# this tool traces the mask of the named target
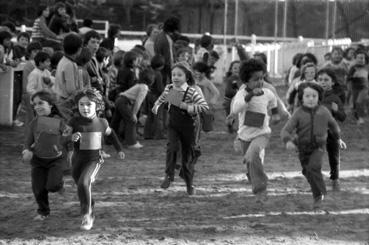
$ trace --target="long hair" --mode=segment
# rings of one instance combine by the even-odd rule
[[[186,76],[187,82],[188,85],[191,86],[195,84],[195,81],[193,76],[192,71],[190,67],[187,62],[178,62],[174,64],[171,69],[172,71],[174,68],[178,68],[180,69],[184,72]]]
[[[50,92],[46,90],[40,90],[32,95],[31,98],[32,103],[33,101],[36,97],[39,97],[41,101],[42,100],[48,102],[52,107],[51,106],[51,111],[50,116],[58,115],[59,116],[62,118],[66,119],[60,111],[57,106],[57,101],[56,94]]]

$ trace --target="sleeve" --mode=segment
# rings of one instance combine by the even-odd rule
[[[145,84],[138,84],[138,91],[137,96],[134,103],[132,111],[134,116],[135,115],[138,113],[138,112],[148,92],[148,86]]]
[[[31,146],[34,142],[34,133],[37,120],[37,117],[30,122],[29,126],[29,130],[26,130],[25,144],[25,149],[31,150]]]
[[[332,111],[332,114],[334,118],[341,122],[345,121],[346,117],[346,112],[345,114],[344,106],[341,100],[339,99],[336,101],[338,106],[338,110],[336,112]]]
[[[216,86],[210,81],[208,81],[208,85],[210,92],[211,90],[212,97],[210,101],[211,104],[216,104],[217,101],[220,95],[220,93]]]
[[[331,113],[327,113],[328,117],[328,127],[329,129],[332,133],[335,138],[338,139],[340,138],[340,129],[337,122],[336,121],[333,117]]]
[[[210,109],[207,103],[203,97],[193,88],[192,87],[193,91],[192,97],[191,99],[193,103],[193,104],[188,107],[187,111],[190,113],[198,114],[199,113],[204,112]]]
[[[294,112],[291,118],[290,118],[282,129],[280,135],[283,142],[286,143],[293,140],[293,131],[297,128],[298,122],[298,117],[299,110],[298,110]]]
[[[27,93],[31,95],[37,92],[38,77],[37,76],[34,72],[31,72],[28,77],[28,81],[26,89]]]
[[[239,90],[234,97],[231,104],[231,113],[233,114],[237,114],[248,107],[248,105],[245,101],[243,91],[241,90]]]
[[[164,90],[159,97],[155,102],[153,107],[159,107],[164,103],[169,92],[169,90],[171,87],[171,85],[167,85],[164,89]]]
[[[72,63],[67,63],[63,71],[62,72],[63,79],[66,87],[66,92],[68,95],[69,96],[75,94],[75,93],[77,89],[75,85],[78,80],[78,76],[77,78],[76,75],[74,71],[74,67]]]

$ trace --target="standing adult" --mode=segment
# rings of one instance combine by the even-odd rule
[[[155,54],[162,55],[165,61],[162,71],[163,80],[164,84],[169,84],[171,75],[171,68],[174,63],[174,52],[173,45],[175,41],[175,37],[179,35],[180,25],[180,20],[176,17],[169,17],[164,23],[162,32],[158,34],[156,39],[154,43],[154,48]]]
[[[149,53],[150,57],[150,58],[154,57],[155,53],[154,48],[154,44],[155,40],[159,33],[160,32],[158,26],[154,24],[149,24],[146,31],[148,37],[144,42],[144,44],[143,44],[147,52]]]

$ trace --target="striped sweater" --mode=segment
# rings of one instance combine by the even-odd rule
[[[184,95],[188,87],[188,90],[186,96],[183,101],[189,105],[187,111],[187,112],[191,114],[195,114],[207,111],[209,107],[207,103],[203,97],[197,92],[195,88],[191,87],[190,87],[186,84],[182,85],[181,88],[176,88],[172,85],[174,84],[170,84],[166,86],[164,90],[160,96],[156,101],[153,107],[156,111],[163,103],[167,102],[167,96],[170,90],[172,89],[176,89],[180,90],[180,93]],[[170,104],[169,102],[169,106],[170,108]]]

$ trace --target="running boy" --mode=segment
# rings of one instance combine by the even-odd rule
[[[263,167],[264,155],[265,149],[269,141],[271,130],[269,126],[269,110],[272,114],[271,118],[273,122],[277,122],[281,119],[278,114],[277,103],[277,99],[273,92],[267,88],[263,88],[264,76],[266,68],[264,63],[255,59],[251,59],[242,63],[240,69],[240,78],[243,83],[236,94],[232,102],[230,115],[226,119],[232,121],[237,114],[239,120],[238,139],[241,144],[247,169],[247,176],[252,186],[252,191],[257,197],[257,201],[262,203],[266,196],[267,182],[268,178]]]
[[[322,99],[323,90],[318,84],[310,82],[300,84],[298,91],[298,99],[301,105],[293,114],[281,131],[281,137],[288,150],[293,150],[297,149],[299,153],[299,157],[302,167],[302,172],[311,186],[314,200],[313,208],[316,209],[320,208],[325,195],[326,195],[326,188],[321,170],[324,152],[327,139],[327,134],[328,128],[332,133],[332,137],[340,141],[340,128],[327,108],[319,104]],[[297,134],[297,138],[294,137],[294,130]]]

